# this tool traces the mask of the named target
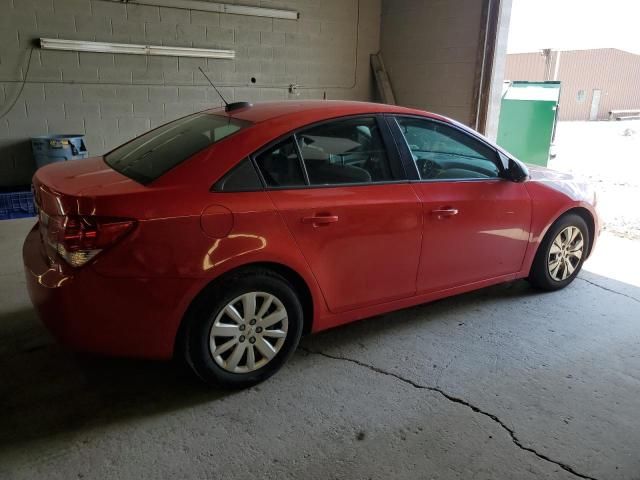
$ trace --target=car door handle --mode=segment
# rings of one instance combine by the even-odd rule
[[[440,219],[445,217],[449,217],[457,215],[459,213],[458,209],[452,208],[442,208],[440,209],[436,209],[431,211],[432,214],[436,216]]]
[[[302,217],[302,222],[306,224],[321,225],[325,225],[338,222],[339,217],[335,215],[318,215],[316,216]]]

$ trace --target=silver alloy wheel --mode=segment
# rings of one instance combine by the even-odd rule
[[[247,373],[257,370],[265,365],[274,358],[283,345],[287,336],[288,326],[287,312],[282,302],[274,295],[264,292],[248,292],[232,300],[219,312],[210,330],[209,348],[214,361],[224,370],[234,373]]]
[[[565,280],[572,275],[578,266],[582,258],[584,250],[584,239],[581,230],[574,226],[569,226],[564,229],[557,235],[552,244],[549,252],[548,261],[548,270],[552,279],[556,281],[561,281]]]

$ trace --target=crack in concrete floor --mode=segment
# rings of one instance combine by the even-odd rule
[[[307,353],[322,356],[333,360],[349,362],[380,374],[392,377],[417,389],[422,389],[438,393],[449,401],[465,406],[475,412],[490,418],[509,434],[513,443],[519,448],[523,450],[531,453],[543,460],[553,464],[570,473],[580,478],[590,480],[599,480],[594,477],[578,472],[572,467],[535,450],[534,448],[525,446],[516,435],[515,431],[504,423],[500,418],[493,414],[485,411],[469,402],[461,398],[452,395],[437,387],[420,384],[412,380],[405,378],[398,374],[381,369],[377,367],[352,358],[342,356],[334,355],[300,346],[299,349]]]
[[[583,281],[596,287],[609,292],[628,298],[636,302],[640,303],[640,299],[639,299],[635,297],[604,286],[592,281],[579,276],[575,279]]]

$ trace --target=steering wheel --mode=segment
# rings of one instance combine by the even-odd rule
[[[431,160],[425,160],[422,165],[421,172],[420,171],[422,179],[431,179],[436,177],[440,172],[440,167],[435,161]]]

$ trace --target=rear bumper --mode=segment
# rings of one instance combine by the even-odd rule
[[[117,356],[168,359],[173,353],[175,336],[185,309],[185,301],[193,284],[193,280],[158,278],[114,278],[102,276],[95,272],[91,266],[67,271],[51,267],[43,254],[37,224],[27,236],[23,248],[23,258],[29,296],[41,320],[57,339],[72,350]]]

